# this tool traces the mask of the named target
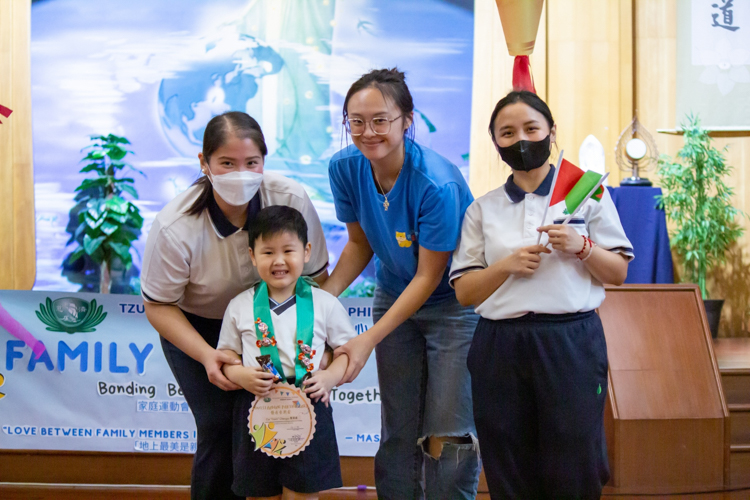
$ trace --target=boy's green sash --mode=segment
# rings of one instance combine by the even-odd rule
[[[312,292],[311,287],[304,279],[299,278],[296,285],[297,343],[295,366],[295,386],[300,387],[306,375],[314,369],[312,359],[315,353],[312,349],[314,318]],[[283,383],[287,381],[279,356],[275,338],[267,288],[267,284],[262,280],[256,288],[253,302],[257,340],[257,344],[260,348],[262,355],[271,355],[271,360],[281,376]]]

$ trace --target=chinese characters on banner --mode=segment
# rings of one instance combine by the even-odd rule
[[[689,2],[677,2],[677,35],[676,126],[680,125],[687,114],[692,113],[700,117],[702,125],[708,128],[733,128],[750,126],[750,0],[693,0]]]
[[[713,21],[712,27],[717,27],[732,31],[737,31],[740,27],[734,24],[734,19],[733,0],[721,0],[721,3],[715,3],[710,6],[719,11],[711,14]],[[721,21],[719,19],[721,15]]]
[[[691,61],[693,65],[702,66],[718,66],[729,71],[733,66],[738,67],[750,64],[750,4],[745,0],[692,0],[690,28],[692,32],[691,41]]]
[[[116,452],[195,453],[197,437],[193,417],[181,389],[173,377],[159,344],[159,337],[147,321],[141,297],[128,295],[1,290],[0,307],[29,334],[23,339],[7,330],[7,320],[0,328],[0,449],[58,450]],[[380,440],[380,394],[373,355],[354,383],[332,389],[330,398],[336,417],[336,432],[340,453],[345,456],[374,456]],[[366,298],[341,299],[356,332],[361,333],[372,327],[372,299]],[[43,348],[35,352],[27,345],[33,337]],[[90,320],[94,311],[96,320]]]

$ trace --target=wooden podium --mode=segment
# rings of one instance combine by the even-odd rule
[[[725,401],[719,372],[699,290],[695,285],[628,285],[620,287],[607,287],[607,296],[599,310],[607,342],[610,367],[608,401],[605,407],[605,424],[612,477],[607,490],[619,493],[645,494],[654,493],[682,493],[722,490],[729,485],[729,415]]]

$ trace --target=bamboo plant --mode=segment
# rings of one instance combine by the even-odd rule
[[[665,194],[657,197],[660,208],[664,208],[667,218],[673,223],[674,229],[671,233],[671,245],[681,259],[684,269],[683,280],[698,284],[704,301],[708,298],[706,288],[706,275],[714,268],[725,263],[727,251],[742,235],[744,231],[737,220],[743,214],[732,205],[733,189],[726,184],[725,180],[733,168],[727,164],[725,156],[726,148],[719,150],[714,147],[706,129],[701,128],[698,116],[688,115],[682,125],[684,144],[674,159],[663,154],[658,163],[658,171]]]
[[[84,179],[77,189],[76,204],[70,212],[72,219],[77,216],[77,220],[70,220],[75,227],[67,244],[77,243],[77,248],[65,258],[64,267],[72,265],[81,259],[89,259],[99,267],[99,293],[109,293],[111,282],[111,271],[114,264],[121,265],[127,270],[132,264],[132,244],[139,238],[143,224],[143,219],[137,206],[122,197],[126,193],[137,200],[138,194],[134,186],[134,178],[117,176],[128,170],[144,174],[125,161],[126,156],[133,153],[125,148],[130,144],[126,138],[110,134],[106,136],[91,136],[92,144],[83,150],[88,152],[82,161],[88,163],[79,171],[84,174],[95,173],[97,177]]]

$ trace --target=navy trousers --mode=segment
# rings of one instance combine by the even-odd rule
[[[468,357],[468,366],[471,374],[474,415],[485,473],[492,499],[599,499],[603,485],[610,479],[603,425],[603,412],[607,389],[607,350],[601,322],[594,311],[583,313],[557,315],[529,314],[520,318],[496,321],[480,318]]]
[[[232,423],[234,402],[237,391],[223,391],[208,380],[204,366],[188,356],[162,337],[161,342],[166,359],[174,375],[195,418],[197,430],[197,449],[194,457],[191,476],[191,499],[196,500],[236,500],[242,498],[233,494],[231,488],[233,480],[232,447]],[[183,311],[187,319],[212,348],[217,346],[222,320],[203,318]]]

